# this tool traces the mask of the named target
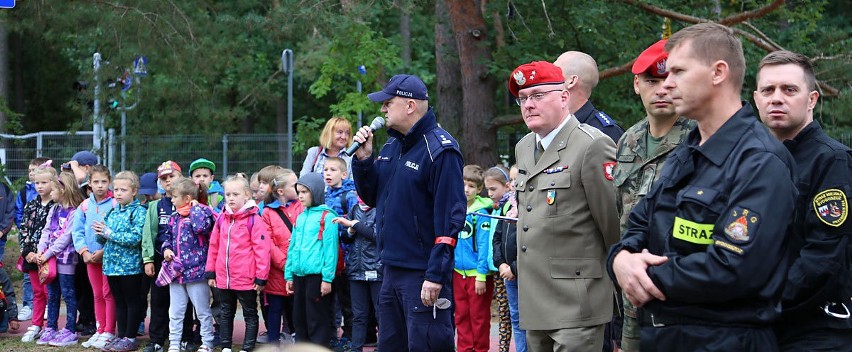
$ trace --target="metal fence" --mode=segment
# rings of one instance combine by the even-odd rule
[[[265,166],[273,164],[287,166],[288,155],[286,134],[237,134],[213,136],[201,135],[129,136],[124,140],[125,152],[123,158],[121,151],[122,142],[111,129],[105,142],[103,151],[95,151],[112,172],[126,169],[140,173],[156,171],[157,166],[166,160],[174,160],[186,170],[191,162],[198,158],[207,158],[217,165],[216,175],[221,177],[237,172],[254,172]],[[20,136],[0,134],[0,158],[5,166],[5,175],[10,182],[27,176],[27,168],[31,159],[38,157],[48,157],[60,162],[68,161],[77,152],[83,150],[93,150],[93,133],[89,131],[79,131],[74,133],[64,132],[40,132]],[[292,168],[299,171],[305,155],[294,154]]]
[[[216,176],[221,177],[238,172],[250,173],[272,164],[286,166],[288,155],[286,134],[228,134],[215,136],[197,135],[131,136],[124,140],[126,153],[121,153],[121,141],[111,129],[107,134],[106,149],[99,153],[103,163],[114,172],[126,169],[140,173],[156,171],[156,167],[166,160],[174,160],[186,170],[192,161],[203,156],[217,164]],[[0,159],[5,167],[5,174],[8,182],[27,177],[27,168],[31,159],[38,157],[47,157],[62,162],[69,160],[77,151],[93,149],[93,132],[89,131],[71,132],[42,132],[23,135],[12,135],[0,134]],[[514,146],[527,130],[515,130],[498,133],[496,150],[501,161],[508,163],[514,162]],[[297,172],[300,170],[305,157],[304,153],[294,153],[291,167]],[[838,140],[848,146],[852,146],[852,133],[836,136]]]

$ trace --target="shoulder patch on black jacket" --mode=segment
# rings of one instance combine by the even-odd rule
[[[428,152],[432,161],[441,153],[447,150],[454,150],[460,153],[459,143],[446,131],[440,128],[435,128],[424,135]]]

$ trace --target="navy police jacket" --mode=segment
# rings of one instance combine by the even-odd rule
[[[453,261],[453,246],[444,243],[436,244],[438,237],[449,237],[455,240],[464,223],[466,212],[466,198],[463,191],[462,156],[457,142],[450,134],[438,126],[432,108],[404,135],[392,129],[388,129],[389,138],[375,159],[353,160],[353,174],[358,193],[366,205],[376,207],[376,225],[377,241],[382,263],[389,266],[410,269],[425,270],[425,280],[445,284],[452,283]]]
[[[584,105],[579,108],[574,114],[580,122],[590,125],[601,131],[612,139],[617,144],[624,132],[623,128],[619,126],[615,120],[605,113],[596,109],[589,100]]]
[[[652,300],[643,307],[646,313],[654,314],[655,319],[673,324],[763,326],[778,318],[781,312],[781,298],[790,261],[787,250],[788,234],[797,195],[793,160],[790,154],[757,119],[750,104],[743,102],[743,107],[702,144],[698,127],[670,155],[659,179],[629,215],[627,228],[622,240],[611,248],[606,266],[612,279],[616,280],[612,270],[613,257],[623,249],[636,254],[646,248],[652,254],[669,257],[667,262],[647,269],[648,275],[666,297],[666,301]]]
[[[852,222],[847,219],[849,211],[848,198],[852,190],[852,149],[828,137],[821,128],[818,122],[814,121],[807,126],[792,140],[783,141],[785,145],[792,154],[797,164],[799,197],[794,225],[795,230],[789,247],[794,259],[787,276],[788,280],[784,290],[782,324],[790,328],[805,330],[828,328],[852,329],[852,319],[840,319],[831,317],[822,310],[827,302],[842,303],[851,309],[852,283]],[[847,313],[840,305],[831,310],[839,314]]]

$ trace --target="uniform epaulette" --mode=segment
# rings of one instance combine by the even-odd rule
[[[432,160],[445,150],[455,150],[460,152],[460,148],[458,142],[446,131],[440,128],[435,128],[424,135],[426,146]]]
[[[588,135],[593,139],[603,137],[605,137],[610,138],[607,136],[602,132],[598,129],[590,125],[583,123],[582,123],[578,126],[581,131],[582,131]]]
[[[594,115],[600,122],[602,125],[604,127],[616,125],[615,121],[608,115],[605,113],[601,111],[597,111]]]

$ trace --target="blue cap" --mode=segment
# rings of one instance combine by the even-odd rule
[[[80,151],[73,155],[72,160],[77,161],[79,165],[84,166],[91,165],[95,165],[99,162],[97,158],[91,151]]]
[[[143,174],[140,178],[140,187],[138,193],[142,195],[154,195],[157,191],[158,186],[157,183],[157,174],[152,172]]]
[[[421,79],[413,75],[402,74],[393,76],[381,91],[368,94],[368,98],[374,102],[383,102],[391,99],[395,96],[419,100],[428,100],[428,94],[426,86]]]

